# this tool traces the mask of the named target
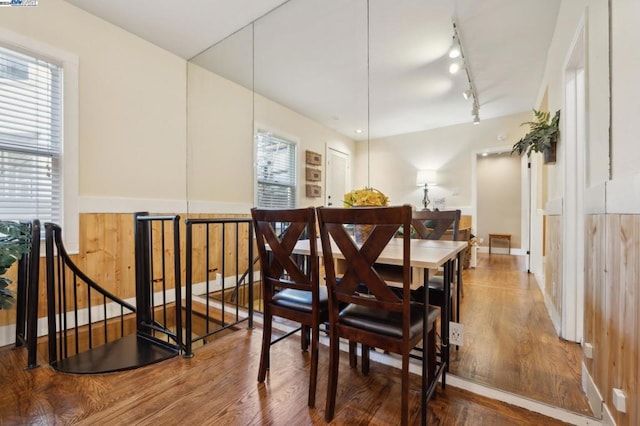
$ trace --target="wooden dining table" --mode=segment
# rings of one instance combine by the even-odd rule
[[[429,306],[429,294],[428,287],[429,271],[438,269],[442,267],[444,271],[444,282],[452,282],[454,272],[453,267],[453,261],[457,259],[460,266],[461,254],[468,245],[466,241],[429,240],[419,239],[412,239],[410,243],[410,264],[412,271],[411,288],[414,290],[424,286],[424,305]],[[441,361],[436,372],[435,379],[429,386],[425,386],[427,374],[427,362],[422,362],[423,387],[423,401],[427,400],[435,389],[439,377],[448,370],[449,354],[449,308],[447,303],[441,315]],[[386,265],[403,265],[403,252],[402,239],[397,238],[391,240],[376,259],[376,263]],[[310,240],[299,240],[292,253],[310,256]],[[332,252],[335,259],[345,259],[336,245],[332,243]],[[427,325],[428,309],[424,309],[424,332],[423,341],[427,342]],[[450,286],[445,286],[445,300],[450,300]],[[318,254],[322,254],[322,247],[320,239],[316,241]],[[387,281],[390,286],[403,284],[392,281]],[[456,285],[458,297],[456,299],[459,304],[459,285]],[[455,283],[459,283],[459,276]]]

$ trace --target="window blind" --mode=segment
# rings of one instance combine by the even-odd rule
[[[0,46],[0,220],[17,220],[38,218],[42,222],[50,221],[60,223],[62,218],[61,181],[61,156],[62,70],[59,66],[38,58]]]
[[[257,206],[265,208],[294,208],[296,203],[296,144],[266,132],[258,132],[256,136],[257,150],[256,148]]]

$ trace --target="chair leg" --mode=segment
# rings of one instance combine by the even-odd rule
[[[364,375],[368,375],[369,371],[370,363],[370,352],[371,348],[367,345],[362,344],[362,372]]]
[[[311,360],[310,373],[309,386],[308,407],[315,407],[315,401],[317,382],[318,358],[319,348],[318,350],[319,340],[319,328],[318,324],[314,324],[311,328],[312,333],[311,338]]]
[[[307,351],[309,346],[310,332],[310,327],[306,325],[302,325],[301,328],[301,350],[303,351]]]
[[[408,405],[409,395],[409,355],[408,351],[404,351],[402,355],[402,359],[401,394],[401,425],[408,425],[409,415]]]
[[[354,369],[357,365],[357,342],[353,341],[349,341],[349,357],[350,367]]]
[[[336,334],[335,330],[330,330],[330,343],[329,370],[329,374],[327,386],[327,393],[325,413],[325,419],[328,423],[333,419],[335,411],[335,404],[337,388],[338,371],[339,363],[339,338]]]
[[[266,376],[266,372],[269,367],[270,359],[270,350],[272,327],[272,317],[270,313],[268,308],[265,307],[264,317],[263,334],[262,347],[260,359],[259,371],[258,378],[258,382],[264,382]]]
[[[429,384],[434,380],[437,363],[436,360],[436,337],[435,326],[431,328],[428,334],[428,341],[426,347],[422,350],[426,349],[428,364],[428,382]]]

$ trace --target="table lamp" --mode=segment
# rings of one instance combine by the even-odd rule
[[[433,186],[437,185],[437,171],[432,169],[426,169],[422,170],[418,170],[416,180],[416,186],[423,186],[424,196],[422,201],[424,209],[428,209],[430,201],[428,194],[428,189],[429,185]]]

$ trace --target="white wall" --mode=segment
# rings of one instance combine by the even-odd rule
[[[423,196],[423,188],[415,186],[417,169],[438,169],[439,185],[429,190],[430,200],[445,197],[445,208],[464,208],[469,215],[472,202],[472,184],[471,167],[472,152],[484,149],[500,147],[510,151],[513,144],[523,136],[527,129],[519,125],[530,119],[530,111],[483,121],[477,125],[467,123],[419,132],[378,139],[370,141],[371,171],[371,185],[387,194],[392,204],[402,204],[407,203],[420,207]],[[357,143],[356,173],[355,188],[367,185],[367,142]]]
[[[246,212],[254,205],[253,192],[254,160],[253,121],[256,128],[272,132],[298,144],[298,181],[300,185],[297,197],[298,206],[315,206],[323,204],[324,197],[308,199],[305,194],[305,151],[309,150],[324,155],[326,145],[343,152],[353,153],[355,149],[353,141],[281,105],[269,100],[196,65],[189,64],[188,126],[189,130],[188,145],[189,156],[188,179],[189,212]],[[323,181],[326,177],[323,164],[321,168]]]
[[[638,141],[638,132],[636,126],[640,112],[640,86],[637,81],[640,71],[640,51],[637,44],[640,39],[640,29],[638,25],[638,19],[640,15],[640,3],[636,0],[614,0],[612,7],[612,19],[613,23],[612,36],[613,41],[612,54],[612,64],[614,76],[612,83],[613,114],[612,131],[613,142],[612,157],[612,170],[614,179],[626,177],[636,174],[640,171],[640,145]],[[638,198],[637,191],[634,196]]]
[[[564,83],[563,76],[573,42],[581,25],[584,24],[586,28],[587,60],[587,113],[590,118],[587,131],[588,146],[586,152],[588,187],[600,184],[608,179],[609,159],[608,133],[609,129],[608,46],[608,8],[606,0],[564,0],[561,5],[554,34],[548,55],[545,76],[545,82],[540,89],[540,97],[548,88],[548,109],[553,112],[563,108]],[[564,165],[566,156],[565,147],[562,143],[562,118],[561,121],[561,132],[556,165],[548,169],[548,200],[561,199],[564,194]]]
[[[61,0],[40,1],[38,7],[20,8],[2,8],[0,15],[0,26],[22,35],[79,56],[79,191],[81,197],[159,198],[177,200],[185,200],[186,65],[184,60]]]
[[[189,212],[226,211],[246,212],[250,208],[253,195],[253,96],[250,91],[196,65],[189,64],[188,75],[188,186]],[[226,208],[220,203],[227,203]]]

